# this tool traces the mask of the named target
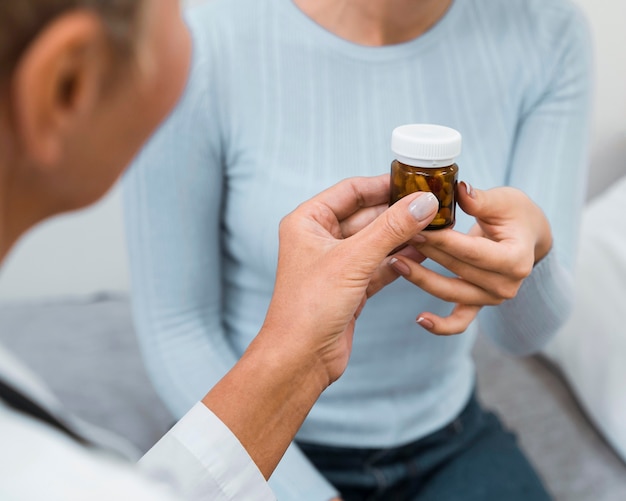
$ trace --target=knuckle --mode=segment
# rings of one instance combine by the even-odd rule
[[[279,237],[282,239],[288,236],[293,232],[296,225],[296,221],[297,217],[294,213],[290,213],[285,216],[280,220],[278,228]]]
[[[503,259],[501,265],[507,276],[515,280],[522,280],[532,273],[534,259],[530,257],[530,254],[521,249],[514,249],[510,254]]]
[[[522,280],[529,276],[532,271],[532,264],[526,261],[518,260],[511,268],[511,276],[518,280]]]
[[[496,298],[501,300],[495,304],[500,304],[506,300],[512,299],[516,296],[519,289],[519,284],[501,284],[495,291]]]
[[[392,214],[388,214],[388,218],[386,216],[383,230],[388,236],[394,240],[403,241],[407,239],[406,231],[402,222],[396,215]]]
[[[289,220],[290,216],[289,215],[282,218],[279,223],[279,234],[282,236],[288,229],[290,225]]]

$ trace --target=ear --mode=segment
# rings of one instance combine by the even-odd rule
[[[95,14],[85,11],[76,10],[60,16],[39,34],[18,62],[12,81],[12,101],[18,139],[27,157],[43,168],[50,168],[59,164],[63,158],[64,146],[67,135],[80,126],[81,121],[96,105],[100,95],[103,80],[109,65],[110,54],[104,28],[100,20]]]

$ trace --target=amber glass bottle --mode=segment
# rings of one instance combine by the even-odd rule
[[[451,226],[455,223],[456,191],[458,167],[454,160],[461,152],[461,134],[456,130],[443,126],[427,124],[411,124],[398,127],[392,131],[392,150],[396,158],[391,165],[391,186],[390,205],[408,194],[419,191],[430,191],[439,199],[439,211],[426,230],[444,229]]]

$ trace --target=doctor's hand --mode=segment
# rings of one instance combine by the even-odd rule
[[[515,297],[524,279],[530,275],[534,265],[548,253],[552,245],[552,233],[547,219],[540,208],[521,191],[510,187],[501,187],[483,191],[474,189],[463,181],[458,188],[458,205],[468,214],[475,217],[476,223],[467,235],[450,229],[425,232],[413,239],[413,245],[422,255],[436,262],[452,272],[456,277],[446,277],[428,269],[413,260],[399,256],[392,266],[407,279],[432,295],[456,305],[448,317],[441,317],[429,312],[422,312],[417,319],[419,324],[432,333],[442,335],[461,333],[467,328],[484,305],[496,305]]]
[[[269,478],[318,396],[345,371],[350,354],[355,321],[372,291],[369,286],[376,280],[376,290],[389,280],[389,253],[419,233],[435,216],[439,204],[433,195],[424,193],[408,196],[389,208],[389,175],[372,178],[356,178],[343,181],[299,206],[281,221],[278,264],[274,292],[261,330],[235,365],[204,397],[203,402],[238,438],[265,478]]]
[[[436,213],[438,206],[436,198],[430,193],[414,194],[389,207],[389,175],[384,175],[372,178],[355,178],[345,180],[301,205],[281,222],[277,276],[274,293],[262,331],[268,329],[277,337],[283,336],[282,342],[294,350],[303,350],[323,365],[329,385],[345,371],[351,349],[354,324],[368,297],[392,279],[383,275],[388,272],[389,253],[412,238],[428,225]]]

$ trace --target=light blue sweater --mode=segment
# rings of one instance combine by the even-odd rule
[[[497,307],[484,308],[479,317],[480,329],[505,352],[524,355],[539,349],[554,333],[569,312],[577,230],[585,190],[588,105],[590,88],[589,42],[586,25],[577,11],[564,0],[456,0],[441,21],[422,37],[401,45],[373,48],[356,45],[335,37],[310,20],[288,0],[215,0],[189,13],[195,44],[192,78],[178,108],[140,155],[124,182],[136,325],[148,368],[159,392],[176,416],[181,416],[232,366],[262,325],[274,284],[278,221],[299,203],[345,177],[380,174],[389,171],[391,130],[397,125],[416,122],[444,124],[461,131],[465,143],[459,160],[460,178],[481,189],[510,184],[521,189],[543,208],[554,228],[555,248],[537,265],[516,298]],[[326,444],[365,447],[391,447],[421,438],[450,422],[467,403],[475,383],[471,351],[478,325],[459,336],[437,338],[415,325],[415,316],[424,310],[446,315],[452,307],[403,280],[399,280],[369,301],[357,325],[352,357],[345,375],[324,393],[303,426],[298,438]],[[336,492],[292,445],[271,481],[279,499],[321,501],[331,498]],[[456,230],[467,231],[474,221],[460,213]]]

